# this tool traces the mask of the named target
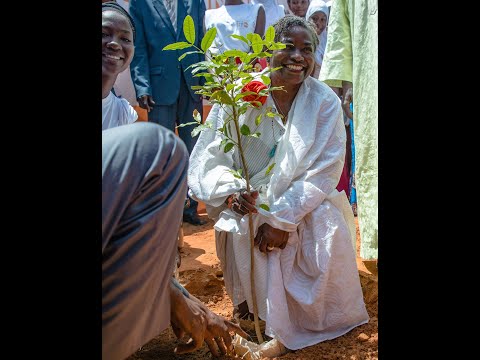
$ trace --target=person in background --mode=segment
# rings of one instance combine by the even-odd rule
[[[375,262],[378,256],[378,80],[378,15],[377,0],[368,1],[348,0],[335,0],[332,4],[329,22],[328,39],[322,67],[318,78],[333,87],[342,88],[343,97],[342,106],[348,118],[353,120],[355,140],[355,176],[358,218],[361,242],[360,249],[360,255],[363,259]],[[353,103],[354,112],[349,108]]]
[[[124,8],[123,8],[115,2],[102,2],[102,130],[122,125],[130,124],[136,121],[138,117],[137,113],[126,99],[117,96],[111,91],[116,81],[119,74],[127,69],[133,57],[134,51],[135,27],[131,18]]]
[[[157,123],[175,132],[176,125],[193,121],[192,114],[195,109],[203,116],[203,106],[202,97],[194,92],[191,87],[200,85],[204,79],[192,76],[191,68],[187,69],[190,65],[204,60],[203,55],[195,54],[184,57],[179,63],[178,58],[189,50],[163,51],[164,47],[175,42],[186,41],[183,30],[183,23],[186,16],[190,15],[193,19],[195,26],[195,45],[200,48],[203,35],[203,21],[205,13],[205,2],[201,0],[187,0],[183,1],[167,0],[130,0],[129,10],[137,29],[137,36],[135,42],[135,53],[130,66],[131,74],[139,106],[148,112],[148,121]],[[198,204],[194,199],[189,199],[189,206],[184,209],[183,216],[184,221],[194,225],[202,225],[206,222],[200,218],[197,212]],[[190,136],[194,126],[178,127],[178,134],[190,153],[198,138]]]
[[[285,11],[285,15],[293,15],[293,14],[289,8],[288,4],[288,0],[277,0],[278,4],[283,5]]]
[[[233,353],[231,332],[247,336],[237,325],[212,312],[200,301],[182,287],[172,276],[180,217],[184,205],[188,159],[186,147],[174,133],[154,123],[142,122],[126,126],[120,126],[102,131],[102,360],[123,360],[159,334],[170,325],[178,338],[189,335],[191,340],[175,348],[175,353],[180,354],[193,351],[201,347],[205,341],[214,356]]]
[[[277,22],[281,18],[285,16],[285,9],[284,5],[279,5],[277,0],[251,0],[251,4],[259,4],[263,5],[265,12],[265,28],[264,33],[266,32],[267,28]]]
[[[239,118],[239,122],[260,133],[259,137],[243,136],[242,142],[252,190],[250,194],[246,191],[246,180],[233,175],[231,170],[243,168],[238,148],[225,152],[221,145],[224,137],[215,130],[223,127],[230,117],[231,109],[214,104],[207,119],[214,127],[202,131],[190,158],[188,183],[194,196],[206,204],[209,217],[215,220],[216,251],[223,271],[226,290],[235,308],[233,313],[240,318],[249,318],[253,306],[250,277],[250,236],[248,212],[252,211],[254,238],[254,275],[259,317],[266,321],[266,335],[274,339],[259,346],[258,355],[272,357],[281,355],[289,349],[296,350],[341,336],[369,320],[364,302],[357,269],[354,246],[356,235],[353,213],[347,198],[336,189],[344,163],[346,137],[342,109],[339,98],[327,85],[310,76],[315,63],[314,54],[319,41],[313,24],[298,16],[284,16],[275,25],[275,41],[286,44],[285,49],[275,50],[269,60],[271,68],[281,68],[269,75],[272,87],[282,86],[284,91],[272,91],[260,107],[250,109]],[[268,110],[274,113],[275,117],[264,117],[257,127],[256,119]],[[249,348],[251,344],[233,341],[236,349]],[[234,139],[238,135],[232,126],[230,131]],[[269,211],[265,210],[259,205],[268,205]]]
[[[140,107],[137,100],[134,86],[131,78],[130,65],[128,68],[119,74],[113,88],[114,93],[118,96],[125,98],[130,104],[134,108],[138,115],[137,121],[147,121],[148,116],[146,110]],[[115,0],[121,6],[129,13],[129,0]]]
[[[287,0],[287,3],[290,10],[292,14],[300,17],[305,18],[306,14],[309,4],[310,0]]]
[[[329,14],[327,5],[324,1],[320,0],[312,0],[310,4],[306,13],[306,19],[313,22],[315,24],[319,41],[319,45],[315,53],[315,68],[311,76],[318,78],[325,50],[326,44],[326,40],[322,42],[323,38],[322,35],[326,29]]]
[[[260,3],[245,3],[241,0],[225,0],[225,4],[218,8],[207,10],[205,14],[205,21],[204,26],[206,31],[213,27],[217,29],[216,37],[209,50],[213,54],[220,54],[226,51],[235,49],[247,52],[250,50],[249,46],[242,41],[231,37],[230,35],[238,35],[245,36],[249,33],[257,33],[262,38],[264,35],[266,19],[264,6]]]

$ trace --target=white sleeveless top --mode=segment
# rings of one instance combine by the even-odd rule
[[[251,4],[262,4],[265,10],[266,19],[265,24],[265,33],[269,26],[273,25],[281,18],[285,17],[285,9],[283,5],[278,4],[277,0],[251,0]]]
[[[240,5],[223,5],[216,9],[207,10],[205,14],[205,27],[207,31],[213,27],[217,27],[217,35],[209,51],[213,54],[223,53],[227,50],[237,49],[246,52],[250,51],[248,45],[242,41],[229,37],[234,34],[245,36],[249,33],[254,33],[258,13],[258,9],[263,5],[257,4],[244,4]]]

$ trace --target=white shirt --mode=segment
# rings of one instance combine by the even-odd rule
[[[243,4],[241,5],[222,5],[220,8],[207,10],[205,14],[205,27],[207,31],[213,27],[217,27],[217,35],[210,49],[213,54],[223,53],[227,50],[237,49],[248,53],[250,47],[242,41],[229,36],[235,34],[240,35],[245,37],[248,33],[254,33],[259,8],[263,5],[257,4]]]
[[[102,130],[133,123],[137,120],[138,116],[137,112],[133,108],[125,99],[117,97],[111,91],[106,98],[102,99]]]
[[[166,4],[167,2],[173,4],[174,14],[176,19],[178,19],[178,1],[174,0],[163,0],[164,5],[166,8],[168,13],[169,6]],[[177,22],[173,23],[172,21],[172,26],[174,27],[175,31],[176,33],[178,29],[178,24]]]

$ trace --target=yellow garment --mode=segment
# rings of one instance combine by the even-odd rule
[[[378,21],[377,0],[335,0],[332,5],[328,27],[328,36],[326,50],[319,78],[330,86],[341,87],[341,80],[353,82],[353,95],[355,147],[357,206],[361,240],[360,256],[365,259],[376,259],[378,255],[378,108]]]

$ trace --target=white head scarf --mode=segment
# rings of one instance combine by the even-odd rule
[[[329,13],[327,4],[321,0],[312,0],[309,5],[308,9],[306,13],[306,19],[309,20],[312,15],[317,12],[320,11],[325,13],[327,17],[327,24],[328,20]],[[315,59],[317,63],[321,65],[323,61],[323,58],[326,46],[326,42],[327,38],[325,29],[319,36],[319,44],[316,50],[315,55]]]
[[[309,5],[308,9],[306,13],[306,19],[308,20],[315,12],[320,11],[325,13],[328,20],[329,13],[328,6],[324,1],[320,0],[312,0]]]

